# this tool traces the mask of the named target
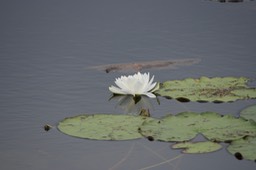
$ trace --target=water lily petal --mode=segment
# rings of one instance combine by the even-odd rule
[[[147,90],[148,88],[149,83],[148,85],[149,82],[149,73],[147,74],[148,73],[144,73],[141,78],[140,80],[142,85],[141,86],[141,91],[146,92],[144,91],[149,91]]]
[[[116,79],[115,83],[120,89],[124,90],[125,89],[129,89],[129,87],[127,87],[126,83],[123,83],[125,82],[120,79]]]
[[[155,83],[148,85],[147,89],[144,90],[147,91],[153,92],[155,87],[156,87],[157,83],[156,81]]]
[[[114,86],[110,86],[109,89],[112,93],[117,94],[126,94],[123,90]]]
[[[144,89],[144,83],[140,81],[136,81],[134,84],[133,91],[134,93],[139,95],[144,93],[145,92]]]
[[[152,84],[152,83],[154,79],[154,74],[150,80],[150,82],[148,77],[148,82],[149,80],[148,84]]]
[[[148,83],[147,84],[147,88],[146,86],[145,91],[152,91],[156,85],[157,83],[156,82],[152,84],[152,83],[154,79],[154,75]]]
[[[156,98],[156,97],[153,93],[149,92],[150,93],[146,93],[145,95],[151,98]]]
[[[155,87],[151,90],[149,91],[152,92],[153,92],[159,89],[160,88],[160,84],[156,82],[156,83]]]

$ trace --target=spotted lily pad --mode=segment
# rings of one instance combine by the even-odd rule
[[[208,141],[204,141],[202,142],[185,142],[179,143],[172,145],[172,148],[177,149],[185,149],[181,152],[186,153],[204,153],[213,152],[218,150],[222,148],[223,147],[219,144],[214,142]]]
[[[246,108],[240,112],[240,116],[248,120],[250,119],[256,122],[256,105],[251,105],[253,106],[250,106]]]
[[[140,133],[144,136],[153,138],[154,140],[165,141],[177,142],[182,141],[187,141],[192,139],[199,133],[203,134],[206,138],[212,141],[218,141],[220,142],[225,141],[229,141],[239,139],[245,136],[256,136],[256,122],[248,121],[242,118],[237,118],[230,115],[225,115],[223,116],[217,113],[211,112],[205,112],[200,114],[191,112],[184,112],[176,115],[169,115],[162,119],[146,120],[140,128]]]
[[[138,133],[138,127],[146,120],[151,120],[154,118],[145,117],[141,116],[123,115],[101,114],[88,115],[84,114],[85,115],[81,115],[64,119],[58,125],[58,129],[62,132],[68,135],[76,137],[83,138],[99,140],[126,140],[140,138],[142,137],[140,133]]]
[[[232,154],[239,160],[244,159],[256,161],[256,137],[248,137],[233,141],[232,142],[228,147],[227,150]]]
[[[195,129],[196,124],[195,124],[197,117],[197,113],[190,112],[188,113],[180,113],[179,115],[173,116],[175,115],[170,115],[162,119],[157,120],[157,119],[145,121],[140,128],[140,132],[143,136],[147,137],[151,137],[156,140],[163,141],[171,141],[175,142],[182,141],[187,141],[193,138],[197,135],[197,131]]]
[[[206,77],[202,77],[198,79],[189,78],[182,80],[175,80],[163,82],[160,87],[155,93],[161,96],[172,99],[176,99],[180,101],[189,102],[187,101],[210,102],[230,102],[235,101],[241,99],[256,99],[256,88],[248,87],[247,84],[249,79],[242,77],[238,78],[232,77],[222,77],[224,78],[219,77],[211,78]]]
[[[256,123],[251,121],[244,120],[243,118],[238,118],[231,115],[221,115],[216,113],[210,112],[205,112],[200,115],[200,122],[198,122],[198,126],[199,126],[198,132],[203,134],[207,139],[214,141],[229,141],[239,139],[245,136],[256,136]]]

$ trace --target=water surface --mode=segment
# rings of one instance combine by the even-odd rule
[[[0,32],[0,115],[0,153],[1,169],[9,170],[60,169],[119,169],[126,170],[144,168],[173,158],[180,155],[180,151],[170,149],[170,144],[161,142],[150,142],[145,139],[126,141],[97,141],[74,138],[61,133],[55,128],[46,133],[42,127],[46,124],[56,126],[59,121],[68,116],[73,116],[83,113],[123,113],[124,111],[118,107],[114,101],[108,101],[110,94],[108,87],[114,83],[114,79],[124,73],[116,72],[108,74],[100,71],[87,69],[91,66],[142,61],[183,59],[190,58],[198,58],[202,61],[198,64],[171,69],[157,70],[146,70],[155,76],[156,81],[161,81],[191,77],[210,76],[244,76],[255,79],[256,65],[256,21],[256,3],[247,1],[240,3],[221,3],[214,1],[197,0],[193,1],[178,0],[172,1],[148,1],[81,1],[77,2],[59,1],[0,1],[0,19],[1,23]],[[184,155],[168,163],[162,164],[150,169],[194,169],[201,170],[230,169],[237,170],[244,169],[251,170],[255,169],[255,162],[243,160],[239,161],[223,149],[215,153],[196,155]],[[182,111],[214,111],[236,115],[247,106],[255,104],[255,100],[240,101],[229,103],[216,104],[208,103],[180,103],[176,101],[160,98],[160,107],[156,101],[152,100],[154,107],[151,111],[152,117],[160,117],[170,113],[175,114]]]

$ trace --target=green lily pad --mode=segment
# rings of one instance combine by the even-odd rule
[[[84,114],[84,115],[75,116],[75,117],[66,118],[58,123],[58,129],[62,132],[68,135],[76,137],[83,138],[98,140],[126,140],[140,138],[142,137],[140,133],[138,133],[138,127],[146,120],[151,120],[154,118],[145,117],[141,116],[123,115],[102,114],[98,114],[88,115]]]
[[[250,120],[250,119],[256,122],[256,105],[251,105],[253,106],[250,106],[246,108],[240,112],[240,116],[248,120]]]
[[[214,142],[209,141],[206,141],[202,142],[185,142],[179,143],[172,145],[172,148],[175,149],[185,149],[181,152],[186,153],[207,153],[216,151],[222,148],[222,145],[219,144]]]
[[[208,102],[230,102],[235,101],[241,99],[256,99],[256,88],[252,88],[247,86],[248,79],[244,77],[237,78],[233,77],[222,77],[224,78],[219,77],[211,78],[206,77],[202,77],[198,79],[189,78],[182,80],[175,80],[163,82],[160,87],[159,90],[155,91],[156,94],[167,98],[174,99],[187,102],[189,101]]]
[[[199,128],[198,132],[203,134],[207,139],[214,141],[229,141],[239,139],[244,137],[245,136],[256,136],[256,123],[254,122],[249,121],[229,115],[222,115],[215,113],[210,112],[206,112],[201,114],[201,119],[199,123],[198,124]]]
[[[197,131],[195,130],[196,123],[195,125],[196,118],[198,114],[196,113],[188,112],[190,113],[180,113],[179,115],[173,116],[175,115],[170,115],[162,119],[156,120],[158,119],[149,120],[145,121],[140,128],[140,133],[144,136],[148,137],[152,137],[154,139],[161,141],[171,141],[175,142],[180,141],[187,141],[193,138],[197,135]]]
[[[177,142],[182,141],[187,141],[192,139],[199,133],[203,134],[206,138],[212,141],[229,141],[239,139],[245,136],[256,136],[256,122],[248,121],[242,118],[238,118],[228,115],[223,116],[217,113],[211,112],[205,112],[200,114],[191,112],[184,112],[176,115],[170,115],[162,119],[157,120],[157,119],[145,121],[140,128],[140,132],[143,136],[150,137],[156,140],[163,141]]]
[[[236,157],[241,160],[241,159],[245,159],[249,160],[256,161],[256,137],[248,137],[233,141],[232,142],[228,147],[227,150]]]

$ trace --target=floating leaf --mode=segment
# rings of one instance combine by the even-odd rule
[[[232,154],[238,159],[240,160],[242,159],[246,159],[254,161],[256,160],[256,137],[247,137],[238,140],[232,141],[232,143],[228,146],[227,150]]]
[[[253,106],[250,106],[241,111],[240,116],[248,120],[250,119],[256,122],[256,105],[251,105]]]
[[[223,147],[219,144],[214,142],[209,141],[206,141],[202,142],[186,142],[178,143],[173,145],[172,148],[177,149],[186,149],[181,152],[185,153],[204,153],[213,152],[218,150],[222,148]]]
[[[203,134],[204,136],[210,140],[215,141],[229,141],[239,139],[245,136],[255,136],[256,134],[256,123],[239,118],[229,115],[222,115],[215,113],[210,112],[206,112],[201,114],[201,119],[198,125],[200,128],[198,132]]]
[[[241,99],[252,99],[256,98],[256,88],[251,88],[246,85],[249,79],[242,77],[238,78],[232,77],[226,77],[222,78],[218,77],[212,78],[204,77],[200,77],[202,78],[196,79],[189,78],[182,80],[176,80],[163,82],[160,87],[161,88],[154,93],[167,98],[173,98],[182,101],[189,102],[187,101],[210,102],[230,102],[235,101]]]
[[[146,120],[151,120],[154,118],[150,118],[141,116],[123,115],[101,114],[88,115],[84,114],[78,116],[67,118],[58,123],[58,129],[64,133],[71,136],[90,139],[101,140],[127,140],[132,139],[141,138],[141,134],[138,131],[138,127]]]
[[[242,118],[238,118],[228,115],[223,116],[217,113],[211,112],[205,112],[200,114],[191,112],[184,112],[176,115],[170,115],[160,120],[148,120],[144,122],[140,128],[140,132],[143,136],[150,137],[154,138],[155,140],[164,141],[173,141],[171,142],[187,141],[192,139],[199,133],[203,134],[207,139],[214,141],[228,141],[242,138],[245,136],[256,136],[256,122],[248,121]]]
[[[197,135],[197,131],[195,129],[196,116],[199,114],[190,112],[188,113],[179,113],[181,114],[175,116],[171,115],[168,116],[163,119],[156,120],[158,119],[149,120],[145,121],[140,128],[140,132],[143,136],[150,137],[150,136],[157,140],[162,141],[185,141],[189,140],[193,138]]]

